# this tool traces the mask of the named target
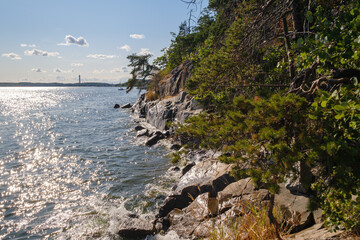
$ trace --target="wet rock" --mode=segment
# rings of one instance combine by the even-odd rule
[[[177,144],[172,144],[170,147],[171,150],[176,150],[177,151],[181,149],[181,145]]]
[[[182,170],[182,175],[185,175],[189,170],[190,172],[190,170],[194,165],[195,167],[195,163],[193,162],[191,163],[186,165]]]
[[[136,136],[139,137],[144,136],[148,136],[148,131],[149,133],[148,129],[143,129],[139,131],[138,131]]]
[[[139,125],[135,127],[135,130],[138,131],[142,130],[145,128],[143,126]]]
[[[125,104],[122,106],[120,107],[123,109],[131,108],[133,106],[129,103]]]
[[[123,217],[120,222],[120,223],[118,227],[118,234],[123,237],[130,238],[144,238],[148,235],[154,234],[155,232],[154,228],[153,223],[150,222],[139,218]]]
[[[150,147],[156,144],[157,143],[161,140],[165,138],[163,134],[155,134],[157,133],[153,134],[153,136],[152,136],[146,141],[145,145]]]
[[[174,166],[170,168],[169,171],[177,172],[180,171],[180,168],[176,166]]]
[[[120,108],[120,105],[119,104],[115,104],[114,107],[115,109]]]

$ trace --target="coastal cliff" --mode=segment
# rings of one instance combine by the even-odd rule
[[[294,0],[260,1],[210,1],[207,10],[202,13],[195,26],[191,27],[186,23],[181,24],[170,45],[152,65],[145,61],[132,72],[133,78],[129,80],[128,90],[136,84],[148,84],[148,92],[140,98],[133,108],[135,115],[140,117],[137,136],[148,138],[145,144],[150,147],[163,139],[172,142],[170,149],[174,150],[174,160],[187,165],[174,167],[174,171],[182,171],[179,183],[160,208],[154,223],[153,232],[175,232],[183,238],[244,239],[267,239],[298,238],[308,239],[307,234],[321,240],[336,236],[344,230],[355,235],[360,233],[360,170],[359,166],[360,144],[359,51],[360,2],[352,0],[329,4],[323,1]],[[206,154],[194,160],[191,155],[194,151]],[[323,227],[337,231],[334,236]],[[196,0],[189,3],[195,5],[201,2]],[[135,58],[149,59],[147,55]],[[152,80],[145,78],[150,75],[154,76]]]
[[[172,193],[162,203],[154,219],[150,221],[133,217],[126,219],[118,229],[121,236],[143,236],[157,234],[175,234],[182,239],[206,239],[216,232],[222,232],[223,236],[232,239],[234,223],[243,216],[245,228],[247,215],[252,208],[259,209],[268,205],[270,198],[269,190],[257,186],[247,175],[237,181],[230,175],[235,165],[222,163],[217,160],[221,153],[209,151],[197,150],[182,155],[184,165],[172,167],[169,171],[180,172],[180,177],[172,189]],[[162,82],[163,90],[162,94],[170,94],[162,99],[152,101],[146,100],[146,94],[142,94],[131,109],[139,124],[136,128],[138,137],[146,137],[145,144],[150,147],[164,138],[171,151],[182,153],[183,149],[179,142],[173,142],[172,137],[174,131],[170,123],[183,123],[189,117],[201,113],[203,109],[191,96],[181,89],[186,80],[191,75],[183,73],[187,71],[188,65],[174,69],[171,76]],[[281,184],[279,193],[275,195],[275,205],[278,212],[281,216],[282,223],[286,225],[288,230],[287,239],[310,239],[316,235],[318,239],[339,239],[342,232],[330,233],[323,226],[321,209],[313,211],[308,210],[311,195],[304,190],[300,183],[289,182],[285,184]]]

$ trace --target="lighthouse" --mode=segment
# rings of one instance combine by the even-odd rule
[[[81,76],[79,74],[79,86],[81,83]]]

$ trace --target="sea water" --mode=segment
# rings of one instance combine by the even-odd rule
[[[136,124],[129,110],[113,108],[114,104],[134,103],[139,96],[138,90],[128,94],[113,87],[74,87],[70,88],[60,87],[19,87],[9,88],[0,88],[0,239],[121,239],[116,233],[117,223],[125,213],[133,213],[151,216],[165,196],[172,181],[164,175],[169,166],[166,149],[160,146],[148,148],[136,140],[134,128]]]

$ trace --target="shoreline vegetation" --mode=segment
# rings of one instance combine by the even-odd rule
[[[267,0],[211,0],[194,26],[192,18],[181,24],[178,33],[172,33],[173,39],[170,46],[164,50],[164,55],[149,63],[150,55],[140,56],[134,54],[129,56],[132,78],[128,80],[127,91],[147,84],[147,93],[142,95],[132,109],[145,122],[157,128],[155,132],[138,127],[138,137],[148,137],[152,145],[165,138],[173,142],[173,159],[182,175],[172,194],[165,199],[151,227],[145,232],[166,233],[174,231],[181,237],[192,239],[341,239],[358,239],[360,232],[360,44],[360,2],[356,0]],[[262,230],[243,228],[249,219],[252,225],[265,226],[264,233],[271,231],[271,235],[261,235]],[[202,5],[201,0],[185,1],[192,7]],[[194,157],[194,152],[202,153]],[[234,228],[235,222],[241,225]]]

